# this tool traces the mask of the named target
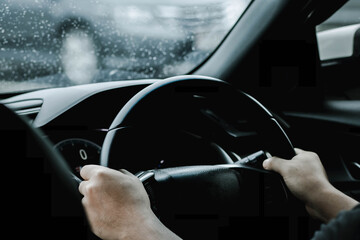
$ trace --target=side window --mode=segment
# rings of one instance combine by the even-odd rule
[[[318,43],[320,60],[324,63],[336,63],[336,62],[351,58],[356,58],[360,57],[360,0],[349,0],[347,3],[328,19],[317,27],[317,39]]]

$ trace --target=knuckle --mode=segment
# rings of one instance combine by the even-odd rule
[[[274,161],[276,161],[275,158],[276,157],[272,157],[268,159],[266,163],[267,167],[271,169],[272,169],[274,165]]]
[[[84,181],[82,181],[79,183],[78,190],[79,188],[79,192],[82,187],[84,183]]]
[[[84,182],[80,182],[79,186],[78,187],[78,191],[83,194],[84,185],[85,183]]]
[[[107,173],[104,169],[98,169],[94,175],[94,177],[98,180],[103,180],[105,177],[106,179]]]
[[[83,197],[81,200],[81,202],[84,207],[88,206],[88,202],[87,198]]]
[[[85,193],[86,191],[86,195],[91,196],[89,197],[96,195],[97,191],[98,193],[98,189],[97,185],[93,184],[89,184],[86,186]]]
[[[317,153],[313,152],[307,152],[308,157],[311,159],[319,159],[319,157]]]
[[[270,168],[272,166],[274,161],[274,157],[273,157],[269,159],[268,159],[267,163]]]
[[[314,158],[319,159],[319,155],[316,153],[314,152],[312,153]]]

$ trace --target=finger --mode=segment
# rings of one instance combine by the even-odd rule
[[[263,163],[263,165],[264,169],[273,171],[277,172],[281,174],[286,166],[287,162],[289,162],[289,160],[282,159],[277,157],[272,157],[268,159],[266,159]]]
[[[299,148],[294,148],[295,152],[297,155],[305,152],[305,151]]]
[[[80,182],[78,189],[81,194],[85,196],[85,191],[87,183],[87,181],[84,181]]]
[[[80,172],[80,176],[85,180],[89,180],[93,175],[99,167],[100,167],[102,166],[94,165],[86,165],[82,167]]]

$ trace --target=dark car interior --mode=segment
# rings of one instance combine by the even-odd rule
[[[316,152],[322,161],[330,182],[338,189],[359,201],[360,197],[360,161],[357,153],[360,145],[360,85],[358,75],[359,57],[330,64],[322,64],[318,52],[315,27],[329,17],[347,1],[341,0],[332,1],[318,0],[295,1],[291,0],[254,0],[218,48],[198,67],[186,75],[172,78],[106,82],[1,95],[1,147],[3,154],[3,210],[8,233],[17,236],[40,236],[52,239],[97,239],[91,233],[83,213],[77,188],[77,181],[81,181],[78,168],[86,164],[99,164],[116,169],[125,168],[142,179],[151,200],[153,210],[168,227],[185,239],[244,239],[262,237],[264,233],[277,239],[310,239],[322,223],[309,217],[302,203],[293,197],[278,175],[263,170],[260,163],[270,154],[290,159],[294,154],[294,147]]]

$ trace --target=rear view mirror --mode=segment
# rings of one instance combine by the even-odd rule
[[[317,37],[320,60],[324,63],[335,64],[345,61],[351,61],[356,60],[360,58],[360,24],[355,24],[317,32]]]

